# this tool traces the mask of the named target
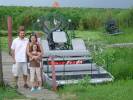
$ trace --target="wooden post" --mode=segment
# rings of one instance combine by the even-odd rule
[[[8,43],[9,53],[10,55],[10,51],[12,40],[12,17],[10,16],[9,15],[7,20],[8,28]]]

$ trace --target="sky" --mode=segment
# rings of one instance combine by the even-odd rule
[[[133,7],[133,0],[0,0],[0,5],[11,6],[36,6],[47,7],[51,7],[53,2],[56,1],[58,1],[60,5],[60,7],[80,7],[95,8],[128,8]]]

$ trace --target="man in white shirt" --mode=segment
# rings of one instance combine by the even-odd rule
[[[16,69],[15,73],[12,74],[14,74],[15,84],[16,82],[15,87],[18,88],[18,77],[20,74],[21,73],[23,74],[24,86],[24,88],[28,88],[27,81],[27,77],[28,73],[27,68],[27,61],[26,52],[26,48],[28,43],[28,39],[26,38],[25,37],[25,33],[23,25],[22,27],[21,25],[18,31],[18,38],[14,39],[11,46],[13,61],[14,59],[15,69],[16,67],[15,71]]]

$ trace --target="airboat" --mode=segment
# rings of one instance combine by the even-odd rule
[[[107,82],[111,82],[114,79],[112,75],[102,67],[97,65],[93,60],[91,56],[91,52],[87,48],[85,43],[84,40],[78,37],[76,37],[74,31],[71,19],[68,19],[62,16],[57,14],[54,14],[50,16],[43,16],[38,18],[36,23],[35,26],[42,30],[45,34],[45,38],[43,38],[41,39],[41,43],[43,47],[44,53],[42,61],[43,65],[43,74],[45,78],[45,80],[48,84],[52,84],[53,71],[52,67],[53,67],[52,63],[54,60],[54,64],[55,70],[54,68],[55,74],[54,72],[56,79],[56,83],[59,87],[59,85],[71,84],[75,84],[82,80],[86,77],[90,77],[89,78],[88,82],[94,84]]]

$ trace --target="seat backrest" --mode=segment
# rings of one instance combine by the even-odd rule
[[[72,44],[73,50],[86,50],[86,47],[84,41],[81,39],[72,39]]]
[[[57,31],[53,32],[53,41],[56,43],[66,43],[67,42],[66,33],[63,31]]]

